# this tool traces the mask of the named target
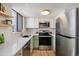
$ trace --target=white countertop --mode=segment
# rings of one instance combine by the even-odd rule
[[[15,33],[12,35],[14,36],[10,35],[13,36],[7,39],[10,39],[3,44],[0,44],[0,56],[12,56],[15,55],[26,43],[34,36],[39,34],[33,34],[29,37],[27,38],[23,38],[19,35]],[[53,34],[52,35],[53,37]]]
[[[34,36],[32,34],[31,36],[27,38],[23,38],[20,36],[19,36],[15,39],[10,39],[6,42],[4,44],[0,44],[0,56],[12,56],[16,54],[28,41]]]

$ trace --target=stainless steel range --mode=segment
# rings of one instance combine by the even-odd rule
[[[44,30],[41,32],[39,32],[39,49],[51,49],[51,39],[52,35],[51,37],[51,32]]]

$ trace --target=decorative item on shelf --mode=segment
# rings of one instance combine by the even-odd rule
[[[1,8],[2,6],[1,10],[2,12],[6,12],[4,10],[4,6],[2,4]]]
[[[12,24],[12,20],[6,20],[7,24]]]
[[[5,12],[5,8],[6,7],[2,6],[2,11]]]
[[[0,2],[0,11],[5,12],[5,8]]]
[[[12,24],[12,20],[5,20],[1,22],[4,24],[12,25],[10,24]]]
[[[0,44],[6,43],[5,42],[5,40],[3,32],[1,35],[0,33]]]
[[[12,27],[12,21],[10,20],[3,20],[5,21],[1,21],[0,24],[0,28],[7,28]]]
[[[6,13],[6,9],[5,6],[0,3],[0,16],[3,16],[9,18],[14,18]]]
[[[12,27],[12,25],[0,23],[0,28],[7,28]]]

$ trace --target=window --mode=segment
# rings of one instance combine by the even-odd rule
[[[18,13],[17,14],[17,23],[18,27],[17,25],[17,31],[20,32],[22,31],[23,27],[23,16]]]
[[[15,18],[12,18],[13,31],[14,32],[21,32],[23,28],[23,16],[14,10],[12,8],[12,16]]]

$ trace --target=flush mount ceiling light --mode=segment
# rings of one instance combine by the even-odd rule
[[[40,12],[42,13],[40,14],[45,15],[49,15],[50,14],[49,10],[44,10]]]

